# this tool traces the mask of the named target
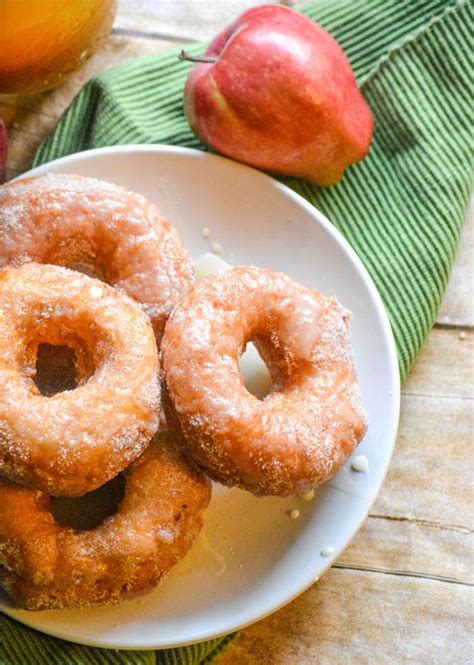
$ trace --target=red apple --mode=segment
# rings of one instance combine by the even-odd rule
[[[218,151],[239,161],[273,172],[302,177],[321,185],[331,185],[337,182],[349,165],[362,159],[368,152],[373,131],[373,116],[357,85],[351,66],[343,50],[331,35],[310,19],[287,7],[268,4],[249,9],[212,41],[206,53],[206,62],[200,62],[190,74],[185,87],[185,109],[192,130],[202,141]]]

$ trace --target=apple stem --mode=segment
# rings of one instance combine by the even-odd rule
[[[184,61],[184,60],[193,62],[206,63],[214,63],[218,60],[216,57],[204,56],[194,56],[187,52],[182,50],[177,58]]]

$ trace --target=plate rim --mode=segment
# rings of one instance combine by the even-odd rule
[[[223,156],[197,149],[157,143],[151,144],[127,144],[90,149],[77,152],[52,160],[27,171],[14,178],[9,182],[48,173],[51,167],[67,166],[85,160],[106,155],[141,153],[186,155],[206,159],[223,161],[235,168],[252,172],[254,176],[271,182],[271,185],[302,207],[329,233],[355,266],[360,274],[374,304],[380,322],[384,340],[387,347],[390,372],[391,406],[388,422],[392,434],[388,440],[386,461],[377,486],[367,497],[366,511],[356,520],[349,536],[345,538],[333,557],[329,559],[317,578],[314,574],[304,581],[297,590],[283,596],[280,602],[263,611],[261,609],[250,613],[245,621],[240,621],[223,629],[216,630],[211,628],[199,631],[188,638],[175,641],[157,639],[153,644],[142,645],[122,643],[111,643],[107,641],[78,637],[61,630],[39,627],[27,618],[15,616],[15,608],[4,607],[0,600],[0,611],[16,621],[47,635],[82,645],[106,649],[136,651],[148,651],[182,647],[218,638],[243,629],[279,610],[300,595],[321,578],[348,546],[360,529],[384,483],[392,458],[397,437],[400,417],[401,388],[398,358],[393,333],[385,306],[370,274],[355,251],[346,239],[321,211],[299,194],[286,185],[267,174],[251,167]]]

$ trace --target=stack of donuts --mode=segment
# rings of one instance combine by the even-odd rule
[[[186,553],[203,525],[203,513],[211,498],[210,478],[260,495],[302,495],[335,474],[365,434],[367,423],[353,362],[348,326],[350,315],[336,300],[299,284],[282,274],[255,267],[240,267],[196,280],[193,265],[175,230],[151,201],[116,185],[77,175],[51,175],[12,182],[0,188],[0,585],[18,605],[31,610],[91,606],[117,602],[153,588]],[[92,528],[75,528],[60,523],[53,511],[55,497],[80,497],[120,478],[123,485],[117,511]],[[238,361],[248,342],[253,341],[271,373],[272,389],[262,401],[246,390]]]

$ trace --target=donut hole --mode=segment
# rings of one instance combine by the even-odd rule
[[[36,373],[34,378],[34,382],[41,394],[48,397],[69,390],[73,390],[78,386],[77,368],[76,370],[77,360],[76,353],[71,347],[64,345],[56,345],[43,343],[38,345],[36,360]]]
[[[124,496],[126,483],[124,474],[122,473],[95,490],[76,498],[64,497],[51,497],[50,510],[56,522],[63,527],[68,527],[83,531],[91,530],[100,526],[105,519],[117,513],[118,508]]]
[[[65,316],[61,313],[57,316],[49,311],[45,317],[42,311],[33,313],[33,324],[25,337],[25,344],[20,346],[19,353],[17,358],[20,371],[33,382],[34,391],[49,398],[61,392],[72,391],[88,382],[102,365],[107,356],[108,348],[108,339],[102,335],[95,321],[91,320],[89,315],[81,312],[76,316]]]
[[[245,351],[239,356],[239,363],[241,375],[246,389],[259,400],[263,400],[272,390],[272,380],[269,369],[267,365],[257,349],[251,342],[247,343]]]

